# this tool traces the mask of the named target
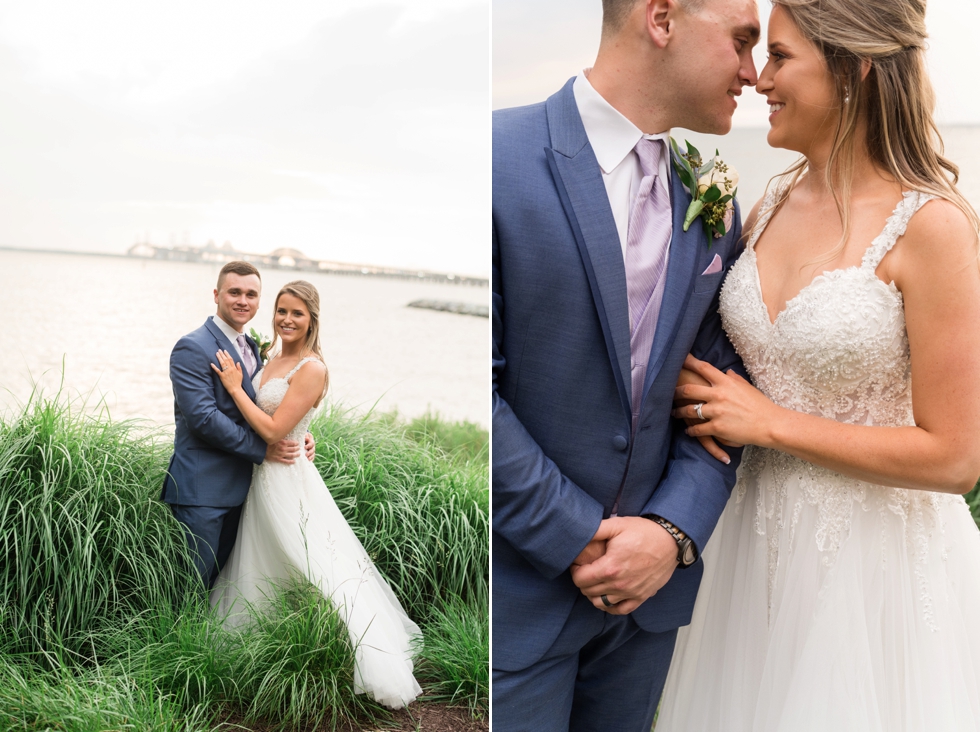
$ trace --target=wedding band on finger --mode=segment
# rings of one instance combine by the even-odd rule
[[[602,594],[601,599],[603,603],[606,607],[612,607],[616,604],[610,602],[606,594]]]
[[[703,416],[702,412],[702,408],[704,405],[703,401],[702,403],[698,403],[695,407],[695,411],[697,416],[699,420],[707,421],[705,417]]]

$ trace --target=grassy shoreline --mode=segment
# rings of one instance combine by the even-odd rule
[[[19,412],[0,421],[0,541],[4,542],[0,574],[0,727],[27,730],[213,730],[233,719],[240,729],[325,729],[392,718],[387,711],[353,691],[353,649],[332,605],[302,583],[284,590],[247,631],[232,633],[220,627],[185,571],[186,553],[180,529],[158,496],[171,445],[168,438],[132,423],[98,419],[63,401],[36,397]],[[425,637],[415,669],[428,698],[464,706],[475,719],[485,718],[489,683],[489,496],[488,435],[472,425],[447,423],[432,415],[407,423],[392,415],[359,415],[328,406],[310,427],[318,442],[316,465],[337,503]]]

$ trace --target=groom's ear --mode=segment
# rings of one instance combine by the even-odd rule
[[[646,29],[653,43],[660,48],[665,48],[673,33],[675,21],[674,19],[678,9],[676,0],[644,0]]]

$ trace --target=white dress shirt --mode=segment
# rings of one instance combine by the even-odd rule
[[[586,133],[599,164],[625,258],[629,218],[643,175],[639,159],[633,149],[641,137],[665,140],[667,154],[661,157],[660,169],[657,182],[663,188],[670,201],[669,171],[668,167],[670,131],[654,134],[645,134],[603,98],[588,81],[587,74],[592,69],[586,69],[578,75],[573,85],[573,93]]]
[[[226,337],[231,341],[243,362],[245,364],[245,357],[243,352],[237,341],[238,336],[242,334],[241,332],[237,331],[230,325],[221,318],[213,314],[212,319]]]

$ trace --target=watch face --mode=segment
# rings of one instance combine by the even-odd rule
[[[689,541],[683,549],[683,564],[686,566],[693,564],[696,560],[696,557],[692,543]]]

